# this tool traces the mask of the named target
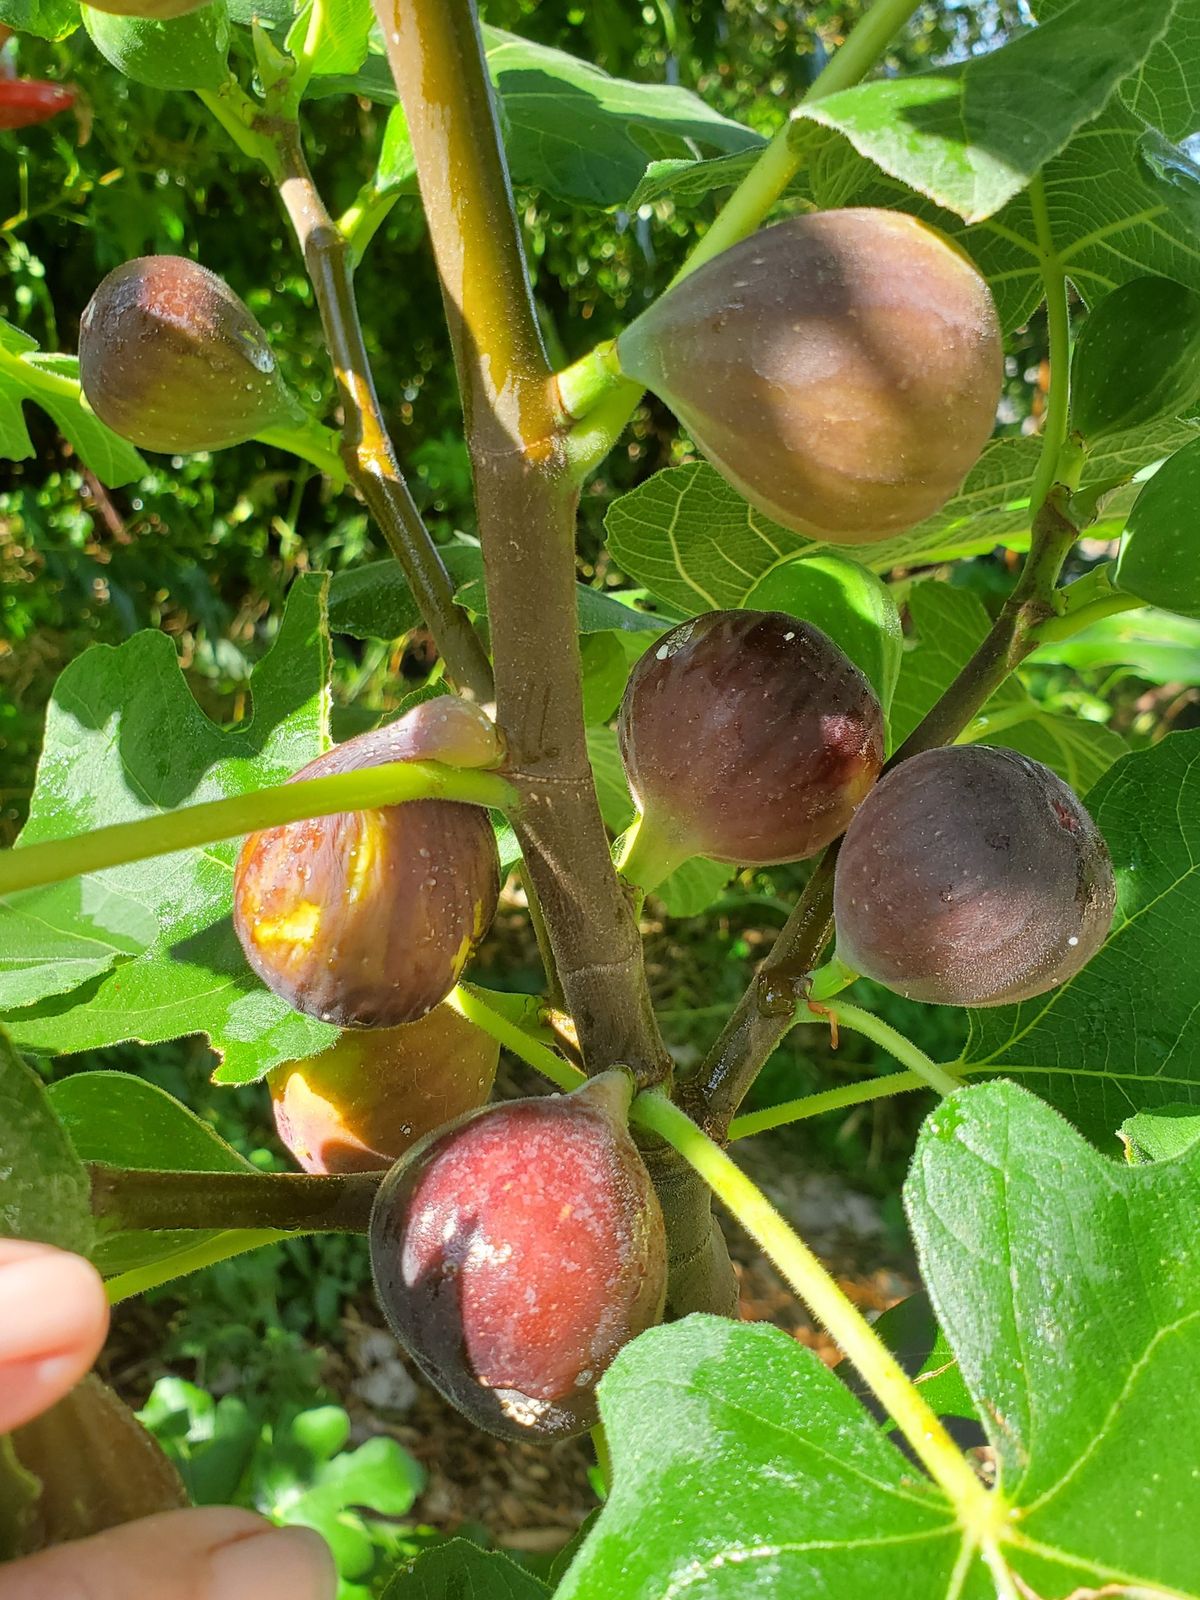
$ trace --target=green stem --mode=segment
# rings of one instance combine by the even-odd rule
[[[400,197],[399,189],[381,191],[371,182],[367,182],[356,198],[337,220],[337,229],[345,240],[350,255],[352,268],[356,269],[360,264],[372,240]]]
[[[492,772],[458,769],[427,762],[401,762],[278,785],[72,836],[0,851],[0,896],[137,861],[218,842],[262,829],[320,816],[434,798],[506,810],[516,806],[516,793],[506,781]]]
[[[858,1007],[840,1000],[824,1008],[840,1025],[868,1037],[914,1073],[927,1085],[943,1096],[953,1093],[962,1086],[959,1080],[888,1023]]]
[[[1032,636],[1036,644],[1067,640],[1108,616],[1135,610],[1146,609],[1148,603],[1130,595],[1114,595],[1104,600],[1098,600],[1090,606],[1056,617],[1048,619],[1037,627]]]
[[[1040,175],[1032,180],[1028,192],[1040,258],[1040,267],[1046,296],[1049,349],[1050,384],[1042,435],[1041,451],[1030,491],[1030,506],[1035,516],[1045,502],[1060,473],[1060,464],[1068,439],[1069,408],[1070,328],[1066,275],[1055,246],[1043,181]]]
[[[251,124],[259,109],[241,89],[232,76],[220,90],[199,89],[194,92],[243,154],[252,160],[261,163],[274,177],[278,178],[279,164],[273,142],[254,129]]]
[[[655,1132],[672,1145],[697,1172],[765,1252],[864,1379],[912,1446],[914,1453],[955,1505],[964,1529],[981,1540],[994,1535],[1005,1508],[999,1496],[985,1489],[946,1431],[943,1424],[901,1368],[897,1360],[805,1244],[749,1178],[680,1109],[655,1090],[640,1094],[631,1111],[631,1120]]]
[[[839,1088],[811,1094],[758,1111],[737,1116],[729,1124],[727,1139],[734,1141],[817,1116],[925,1087],[925,1080],[914,1072],[904,1072],[852,1083]]]
[[[105,1293],[111,1306],[217,1263],[296,1235],[268,1229],[236,1229],[217,1233],[201,1243],[186,1246],[144,1267],[134,1269],[108,1279],[105,1284]]]
[[[499,1011],[487,991],[472,985],[460,983],[447,998],[446,1003],[466,1019],[494,1038],[506,1049],[568,1093],[587,1081],[585,1074],[562,1058],[555,1050],[535,1039],[523,1028]]]
[[[597,1470],[603,1482],[606,1495],[611,1492],[613,1477],[612,1459],[605,1430],[602,1423],[597,1423],[591,1430],[591,1436],[596,1455]]]
[[[620,841],[615,854],[615,865],[622,878],[641,892],[641,896],[654,891],[672,873],[692,856],[693,852],[679,846],[654,830],[645,814],[639,813]]]

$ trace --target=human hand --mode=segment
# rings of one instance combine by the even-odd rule
[[[333,1600],[337,1580],[329,1550],[318,1535],[305,1528],[279,1529],[248,1512],[231,1508],[206,1508],[163,1513],[0,1566],[0,1600],[202,1600]],[[108,1328],[108,1308],[99,1274],[82,1258],[41,1244],[0,1239],[0,1435],[12,1430],[53,1406],[88,1371],[97,1356]]]

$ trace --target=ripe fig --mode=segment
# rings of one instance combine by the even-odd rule
[[[81,383],[89,403],[104,423],[137,446],[168,453],[216,449],[246,441],[260,432],[298,421],[304,415],[283,380],[263,329],[240,299],[213,273],[188,259],[154,255],[130,261],[110,272],[94,293],[81,318],[79,348]]]
[[[862,544],[898,534],[934,513],[957,491],[992,431],[1004,373],[1000,329],[988,286],[967,258],[935,231],[909,216],[883,210],[849,209],[793,217],[737,243],[700,267],[642,314],[616,341],[620,368],[666,401],[717,470],[756,507],[784,527],[833,543]]]
[[[641,813],[634,858],[625,864],[628,874],[648,888],[690,855],[746,866],[806,859],[842,833],[879,774],[883,759],[883,721],[880,705],[865,675],[817,628],[786,613],[736,610],[708,613],[676,627],[653,644],[631,673],[618,720],[620,747],[630,787]]]
[[[440,800],[424,800],[303,820],[254,833],[243,844],[234,877],[234,925],[249,963],[268,988],[298,1010],[342,1027],[390,1028],[419,1019],[447,996],[494,916],[499,893],[498,852],[488,815],[481,807]],[[399,723],[354,738],[309,762],[292,780],[320,777],[404,759],[407,734]]]
[[[1073,977],[1103,944],[1112,920],[1116,890],[1109,854],[1101,834],[1075,794],[1050,769],[1009,749],[961,746],[928,751],[903,762],[880,781],[849,827],[837,860],[834,896],[838,954],[850,967],[913,999],[969,1007],[1011,1003],[1038,995]]]
[[[627,1075],[614,1070],[566,1096],[518,1100],[473,1112],[414,1147],[385,1177],[375,1203],[369,1238],[379,1300],[399,1341],[430,1382],[482,1429],[513,1439],[568,1437],[596,1422],[595,1385],[621,1347],[661,1318],[666,1286],[666,1249],[661,1211],[652,1184],[624,1123],[633,1087]]]
[[[420,1138],[487,1101],[496,1072],[500,1045],[444,1003],[417,1021],[397,1028],[345,1032],[329,1050],[306,1060],[289,1062],[273,1070],[267,1077],[279,1137],[304,1171],[319,1174],[385,1170]]]
[[[24,1556],[164,1511],[188,1505],[183,1482],[157,1442],[113,1390],[91,1373],[49,1410],[16,1430],[9,1438],[18,1464],[36,1480],[35,1493],[19,1512],[15,1543],[6,1556]]]

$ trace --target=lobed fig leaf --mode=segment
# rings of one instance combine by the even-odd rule
[[[496,840],[486,811],[479,807],[434,799],[310,819],[257,832],[246,838],[234,876],[234,925],[249,963],[267,987],[299,1011],[342,1027],[389,1028],[416,1021],[446,998],[494,916],[500,889]],[[293,782],[400,760],[410,741],[402,721],[360,736],[318,757],[294,775]]]
[[[998,318],[986,283],[965,255],[930,228],[907,215],[875,209],[850,209],[794,217],[749,237],[704,264],[643,313],[616,341],[620,369],[666,401],[718,471],[759,510],[788,529],[831,543],[865,544],[899,534],[936,512],[960,487],[992,431],[1002,386],[1003,356]]]
[[[625,1074],[614,1070],[566,1096],[519,1100],[473,1112],[414,1147],[385,1178],[375,1202],[370,1235],[372,1264],[379,1300],[398,1339],[429,1381],[481,1428],[514,1439],[568,1437],[596,1421],[595,1385],[621,1347],[662,1317],[668,1262],[662,1217],[652,1183],[625,1124],[633,1084]]]
[[[1142,488],[1126,522],[1125,535],[1113,578],[1117,587],[1147,603],[1189,617],[1200,618],[1200,527],[1197,523],[1196,508],[1200,494],[1200,439],[1174,453]]]
[[[1083,323],[1071,360],[1071,425],[1089,446],[1116,434],[1184,413],[1200,396],[1200,294],[1171,279],[1146,276],[1122,284],[1098,302]]]
[[[904,761],[882,779],[850,824],[837,859],[834,900],[838,955],[849,967],[912,999],[967,1007],[1001,1005],[1038,995],[1072,978],[1104,943],[1115,907],[1115,879],[1105,840],[1076,795],[1050,769],[1011,750],[972,745],[930,750]]]
[[[499,1043],[444,1004],[417,1021],[396,1028],[348,1031],[327,1051],[306,1060],[287,1063],[267,1075],[280,1140],[307,1173],[326,1174],[386,1169],[423,1136],[486,1102],[494,1080],[499,1054]]]
[[[299,421],[304,414],[283,380],[263,329],[235,293],[218,276],[184,257],[158,256],[135,259],[113,270],[98,287],[80,319],[79,359],[82,387],[92,409],[113,431],[143,448],[168,453],[210,450],[241,443],[264,431]]]
[[[786,613],[739,610],[707,613],[674,628],[649,649],[632,672],[620,711],[619,740],[630,788],[640,811],[637,844],[627,874],[649,887],[681,861],[697,854],[733,864],[757,865],[798,860],[813,855],[842,833],[879,774],[883,759],[883,721],[880,705],[866,677],[819,628]]]

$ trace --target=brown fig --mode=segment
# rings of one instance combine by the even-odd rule
[[[81,384],[90,406],[105,424],[137,446],[166,453],[210,450],[241,443],[265,431],[299,421],[303,413],[282,378],[266,335],[249,310],[218,276],[190,260],[172,256],[151,256],[130,261],[111,271],[98,287],[81,318],[79,348]]]
[[[847,965],[912,999],[968,1007],[1012,1003],[1038,995],[1072,978],[1105,942],[1115,905],[1114,877],[1106,842],[1078,798],[1050,769],[1011,750],[971,745],[932,750],[907,759],[881,780],[855,817],[841,846],[834,879],[838,955]]]
[[[637,853],[649,870],[645,876],[627,862],[626,871],[648,887],[681,861],[696,854],[739,865],[763,865],[807,858],[840,834],[878,776],[884,756],[882,711],[866,677],[822,631],[786,613],[737,610],[704,614],[671,630],[650,647],[630,676],[619,717],[620,749],[639,813]]]
[[[278,1136],[304,1171],[319,1174],[385,1170],[423,1136],[485,1103],[490,1092],[498,1063],[499,1043],[443,1003],[417,1021],[400,1027],[344,1032],[332,1048],[307,1060],[290,1062],[272,1070],[268,1078]]]
[[[398,1339],[430,1382],[481,1428],[514,1439],[567,1437],[596,1421],[595,1385],[622,1346],[661,1318],[666,1286],[666,1252],[662,1216],[652,1184],[624,1123],[633,1086],[625,1073],[606,1073],[570,1095],[515,1101],[478,1110],[415,1146],[385,1178],[375,1202],[369,1238],[377,1295]]]
[[[620,368],[665,400],[718,471],[759,510],[789,529],[832,543],[861,544],[899,534],[935,512],[957,491],[992,431],[1004,373],[1000,329],[988,286],[967,258],[936,232],[909,216],[884,210],[850,209],[794,217],[753,235],[706,262],[642,314],[617,340]]]
[[[297,1010],[343,1027],[391,1028],[420,1019],[447,996],[494,916],[499,892],[498,853],[490,819],[481,807],[439,800],[423,800],[299,821],[251,834],[242,847],[234,877],[234,925],[250,965],[267,986]],[[403,730],[394,725],[352,739],[308,763],[292,781],[391,763],[405,744]]]

